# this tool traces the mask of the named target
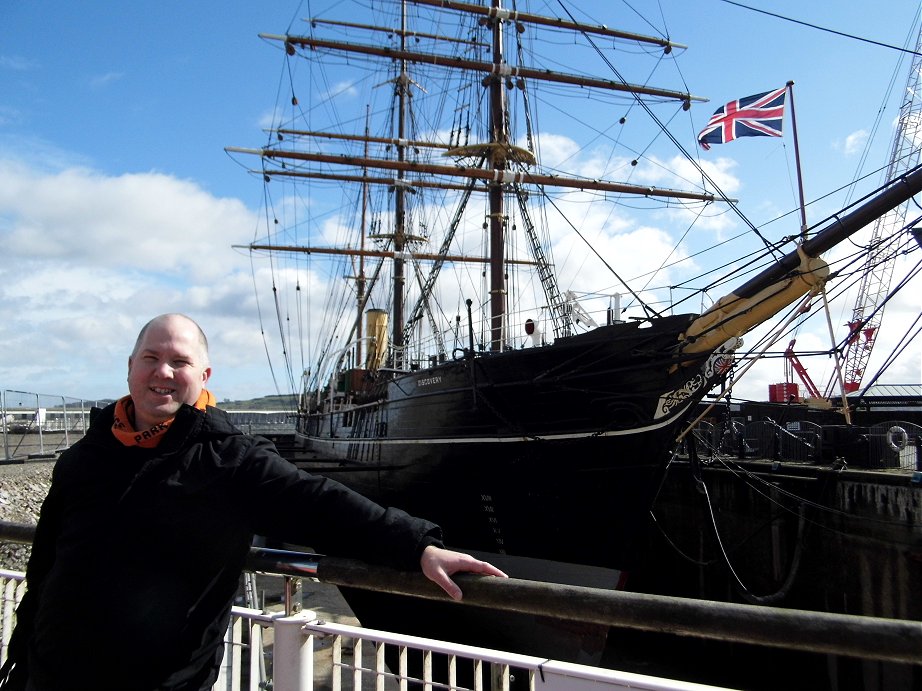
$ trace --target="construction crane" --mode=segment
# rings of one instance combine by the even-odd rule
[[[859,389],[880,330],[883,315],[884,299],[889,289],[894,267],[895,253],[890,251],[890,246],[899,241],[898,236],[905,223],[909,201],[876,220],[868,246],[872,249],[864,265],[858,294],[851,317],[847,323],[849,330],[842,357],[842,374],[846,393]],[[902,102],[886,179],[892,180],[918,165],[922,148],[922,53],[922,30],[920,30]],[[826,397],[832,394],[837,379],[834,374],[826,388]]]
[[[822,397],[817,387],[794,351],[794,346],[797,340],[792,338],[785,352],[785,381],[789,382],[793,382],[793,375],[795,371],[803,383],[810,397],[817,399]]]

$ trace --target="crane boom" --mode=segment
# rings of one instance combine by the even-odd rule
[[[851,392],[859,389],[880,330],[883,313],[884,299],[889,290],[896,253],[891,249],[899,240],[900,231],[904,227],[908,208],[908,200],[875,221],[868,247],[872,249],[863,267],[859,291],[848,326],[849,332],[846,340],[843,357],[843,376],[845,392]],[[892,180],[919,164],[922,147],[922,47],[922,30],[921,28],[904,93],[887,172],[887,181]],[[826,389],[827,396],[831,394],[835,380],[834,375]]]
[[[794,351],[794,346],[797,340],[792,338],[785,352],[785,364],[786,374],[785,378],[787,382],[793,381],[793,373],[791,370],[795,371],[803,383],[809,395],[813,398],[820,399],[821,395],[817,387]]]

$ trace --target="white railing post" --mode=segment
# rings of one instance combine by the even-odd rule
[[[0,620],[0,664],[6,663],[9,643],[15,623],[15,611],[25,592],[24,574],[20,572],[0,571],[0,585],[2,585],[2,598]]]
[[[268,621],[260,610],[250,608],[234,607],[225,633],[223,658],[216,681],[210,691],[242,691],[243,659],[249,652],[249,681],[247,687],[249,691],[257,691],[261,688],[260,684],[265,681],[265,675],[257,673],[263,669],[263,653],[261,627]],[[244,625],[249,631],[249,645],[245,648],[243,638]]]
[[[3,391],[0,395],[0,416],[2,416],[2,425],[4,449],[4,460],[11,460],[9,444],[9,436],[7,412],[7,408],[6,404],[7,398],[6,391]]]
[[[274,649],[273,656],[273,691],[313,691],[313,633],[304,633],[303,628],[305,624],[316,619],[316,615],[308,610],[289,616],[279,616],[273,620]]]
[[[249,667],[249,691],[256,691],[267,688],[265,684],[267,677],[265,663],[263,641],[263,629],[261,624],[252,620],[249,625],[249,638],[250,644]]]
[[[222,691],[240,691],[241,675],[242,619],[238,616],[232,616],[225,634],[224,649],[224,655],[219,672],[219,676],[213,688]]]

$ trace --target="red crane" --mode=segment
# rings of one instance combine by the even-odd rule
[[[845,392],[851,392],[859,389],[880,329],[884,300],[889,289],[894,266],[895,254],[891,247],[898,241],[905,222],[909,202],[901,205],[876,221],[868,245],[871,250],[862,271],[862,278],[852,315],[847,324],[849,329],[842,360],[842,370]],[[894,138],[886,179],[892,180],[918,165],[920,161],[922,126],[922,31],[920,31],[909,72]],[[832,392],[835,381],[835,374],[826,389],[827,396]]]
[[[796,339],[792,339],[789,344],[784,354],[785,358],[785,382],[793,382],[793,372],[796,372],[800,379],[803,383],[809,395],[814,398],[820,398],[822,397],[818,389],[799,359],[794,350]]]

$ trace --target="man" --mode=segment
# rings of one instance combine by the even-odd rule
[[[30,691],[56,691],[92,689],[198,691],[212,686],[223,654],[222,639],[252,536],[258,534],[340,555],[360,557],[406,569],[419,568],[452,597],[460,600],[461,592],[451,575],[463,571],[504,577],[494,566],[443,548],[438,526],[393,508],[385,509],[331,480],[307,474],[284,460],[268,440],[243,434],[233,426],[206,387],[211,374],[206,337],[198,325],[185,315],[167,314],[154,318],[142,329],[128,363],[128,395],[99,413],[84,438],[60,456],[41,512],[27,572],[28,591],[17,611],[18,624],[9,648],[16,676],[27,674]]]

